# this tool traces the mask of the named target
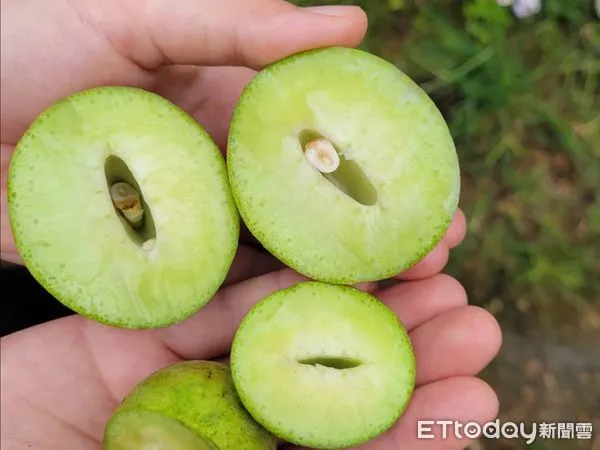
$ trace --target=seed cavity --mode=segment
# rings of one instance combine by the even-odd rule
[[[322,173],[331,173],[338,169],[340,162],[339,156],[335,148],[330,141],[324,138],[317,138],[308,142],[304,148],[304,152],[309,162],[318,170]]]
[[[139,193],[127,183],[123,182],[116,182],[110,188],[110,195],[114,205],[134,228],[138,228],[142,225],[143,221],[144,210],[141,202]]]
[[[364,206],[371,206],[377,204],[378,194],[376,189],[358,163],[345,157],[344,153],[332,141],[316,131],[304,129],[300,133],[298,138],[307,161],[313,167],[328,181],[343,193]]]
[[[364,363],[357,358],[347,357],[323,356],[319,356],[315,357],[311,357],[298,360],[298,363],[305,365],[318,366],[323,366],[329,368],[340,370],[350,369],[355,368],[360,366]]]
[[[130,238],[144,250],[151,250],[156,242],[156,231],[151,211],[135,178],[123,160],[115,155],[111,155],[106,158],[104,168],[108,191],[116,213]]]

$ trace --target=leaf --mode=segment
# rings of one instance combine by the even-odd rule
[[[396,11],[404,9],[406,6],[406,1],[404,0],[388,0],[388,9],[391,11]]]
[[[470,0],[465,3],[463,7],[463,12],[466,22],[465,26],[467,31],[484,44],[488,44],[498,35],[505,34],[514,22],[507,8],[502,7],[494,1],[488,0]]]

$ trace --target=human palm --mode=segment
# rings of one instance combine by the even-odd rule
[[[363,12],[355,8],[300,9],[279,0],[181,0],[175,9],[168,0],[107,0],[101,3],[88,0],[2,0],[2,94],[1,98],[2,186],[2,259],[21,263],[12,239],[6,209],[6,172],[16,143],[34,117],[54,101],[79,90],[104,85],[133,85],[157,92],[184,108],[207,129],[224,151],[230,115],[241,90],[259,68],[279,58],[301,50],[330,45],[356,46],[365,34],[366,22]],[[224,286],[204,309],[180,324],[157,330],[124,330],[105,326],[76,315],[43,324],[2,338],[2,397],[2,449],[99,449],[105,422],[123,396],[136,384],[155,370],[183,359],[226,359],[235,329],[250,306],[267,294],[303,279],[254,246],[246,234]],[[450,418],[481,421],[493,418],[497,411],[497,398],[488,386],[474,377],[496,354],[501,340],[496,322],[483,310],[468,306],[464,291],[454,279],[441,274],[450,250],[462,240],[465,232],[464,216],[459,210],[446,236],[424,260],[398,277],[402,284],[373,293],[395,311],[410,331],[417,359],[417,389],[405,415],[394,428],[364,447],[371,450],[401,448],[461,449],[465,444],[452,441],[416,440],[416,418]],[[373,291],[374,284],[364,284],[360,288]]]
[[[178,2],[176,8],[167,0],[109,0],[98,3],[91,0],[1,0],[2,53],[1,103],[2,237],[2,260],[21,262],[14,245],[7,214],[6,176],[14,147],[33,119],[54,101],[80,90],[105,85],[132,85],[156,92],[172,101],[192,115],[209,132],[220,147],[224,150],[230,116],[241,91],[258,69],[275,60],[295,52],[316,47],[335,45],[353,46],[359,43],[365,33],[366,19],[358,8],[324,8],[328,15],[304,10],[278,0],[230,0],[215,2],[208,0],[186,0]]]
[[[303,280],[287,268],[225,287],[203,310],[185,321],[165,329],[140,331],[112,328],[76,315],[57,320],[2,338],[2,448],[8,450],[25,448],[48,449],[99,450],[106,421],[125,394],[153,371],[183,359],[226,359],[235,330],[242,318],[254,303],[271,292]],[[468,305],[464,291],[454,279],[442,273],[422,280],[407,281],[372,293],[396,312],[409,331],[414,348],[417,366],[416,389],[406,412],[392,429],[362,447],[369,450],[390,450],[398,448],[447,450],[463,448],[466,443],[455,440],[417,440],[417,419],[451,419],[482,422],[493,419],[497,412],[497,401],[494,393],[485,383],[474,377],[496,353],[500,341],[498,328],[491,315],[481,309]],[[362,287],[372,290],[372,285]]]

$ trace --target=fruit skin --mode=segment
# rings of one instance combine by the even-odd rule
[[[16,246],[25,265],[36,280],[59,301],[77,313],[104,324],[124,328],[139,329],[165,327],[181,321],[195,313],[211,299],[224,281],[237,250],[239,234],[239,215],[229,187],[224,157],[208,133],[186,112],[162,97],[141,89],[122,86],[106,86],[82,91],[55,102],[34,120],[18,143],[12,156],[8,173],[7,190],[10,223]],[[76,209],[78,188],[65,195],[58,214],[70,214],[73,225],[59,240],[56,233],[50,239],[46,230],[54,218],[45,203],[47,197],[62,189],[57,180],[62,180],[54,159],[70,151],[82,159],[86,150],[92,158],[100,145],[126,142],[133,141],[128,156],[142,161],[145,149],[162,144],[161,151],[169,153],[156,171],[141,167],[154,183],[154,192],[183,182],[180,195],[172,195],[171,199],[178,204],[177,213],[170,216],[162,210],[163,222],[181,222],[182,233],[171,233],[170,242],[164,245],[159,259],[138,257],[133,273],[140,276],[131,281],[126,273],[129,269],[124,257],[137,251],[124,247],[106,256],[108,245],[100,239],[90,239],[74,247],[70,239],[80,231],[93,228],[96,220],[86,223],[84,219],[102,209],[115,215],[103,174],[95,173],[97,180],[81,176],[82,180],[95,182],[94,188],[103,194],[101,201]],[[185,195],[194,176],[210,187],[210,191],[194,198]],[[115,136],[97,136],[96,125],[113,128]],[[176,157],[187,163],[188,170],[174,170]],[[111,270],[112,274],[98,284],[95,291],[91,291],[91,284],[101,279],[101,274]],[[125,240],[111,229],[106,231],[107,239]],[[159,124],[179,128],[177,133],[161,130]],[[86,277],[77,278],[80,267],[88,267]],[[203,222],[194,218],[201,214],[209,218]],[[122,227],[113,216],[115,228]],[[89,115],[79,116],[81,109]],[[190,167],[198,169],[192,176]],[[156,219],[161,211],[155,207]],[[115,301],[115,292],[122,295]],[[123,305],[132,305],[127,311]],[[152,314],[153,308],[161,312]],[[97,111],[90,113],[94,105]]]
[[[160,369],[138,384],[123,400],[106,425],[103,445],[105,450],[111,450],[112,446],[117,444],[111,440],[118,434],[118,420],[122,415],[134,412],[153,413],[175,420],[206,440],[219,450],[276,450],[276,438],[256,423],[240,403],[232,381],[229,368],[224,364],[212,361],[186,361]]]
[[[233,381],[242,402],[256,421],[276,436],[287,442],[311,448],[332,449],[346,448],[370,441],[390,428],[404,412],[415,388],[416,372],[415,356],[407,331],[394,312],[373,296],[350,286],[336,285],[315,281],[305,281],[273,293],[258,302],[243,319],[234,337],[230,361]],[[317,356],[339,356],[363,362],[361,366],[343,371],[298,363]]]
[[[302,52],[285,58],[261,70],[244,89],[233,113],[228,141],[227,164],[232,191],[241,216],[249,230],[269,252],[290,267],[311,279],[332,283],[352,284],[389,278],[411,267],[423,258],[440,242],[450,225],[458,204],[460,192],[460,176],[458,159],[450,133],[444,119],[434,103],[415,83],[390,63],[376,56],[357,49],[331,47]],[[318,131],[355,159],[381,195],[376,206],[361,205],[338,191],[304,160],[298,136],[303,129]]]

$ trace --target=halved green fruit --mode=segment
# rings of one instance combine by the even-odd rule
[[[361,50],[344,48],[327,48],[309,51],[288,57],[262,70],[245,88],[236,107],[230,128],[227,157],[228,170],[232,188],[241,216],[251,232],[271,253],[302,274],[317,280],[346,284],[383,279],[409,268],[422,258],[440,241],[450,224],[458,203],[460,184],[458,158],[447,125],[433,102],[416,84],[389,62]],[[340,165],[333,173],[319,171],[304,154],[307,144],[319,138],[325,138],[338,153]]]
[[[276,441],[274,437],[253,420],[240,402],[231,379],[229,368],[225,364],[209,361],[189,361],[169,366],[156,372],[136,386],[116,410],[106,425],[103,446],[104,450],[276,450]]]
[[[104,446],[105,450],[221,450],[213,444],[199,435],[179,421],[156,413],[132,410],[121,413],[115,416],[108,431]]]
[[[125,87],[101,87],[77,93],[52,105],[34,121],[18,144],[11,161],[8,178],[8,199],[11,226],[19,252],[31,273],[54,297],[78,313],[101,322],[126,328],[144,328],[165,326],[184,319],[204,305],[218,289],[230,268],[238,244],[239,218],[228,183],[224,159],[217,146],[203,128],[181,109],[157,95],[140,89]],[[127,200],[132,192],[140,194],[138,205],[143,212],[141,220],[130,220],[111,198],[111,188],[124,181],[132,190],[114,190],[113,195],[123,194],[121,201]]]
[[[412,395],[415,382],[415,362],[411,342],[403,325],[388,307],[369,294],[348,286],[307,281],[271,294],[254,306],[243,320],[234,338],[230,360],[233,380],[241,400],[254,419],[275,435],[289,442],[313,448],[341,448],[369,441],[392,426],[404,411]]]

